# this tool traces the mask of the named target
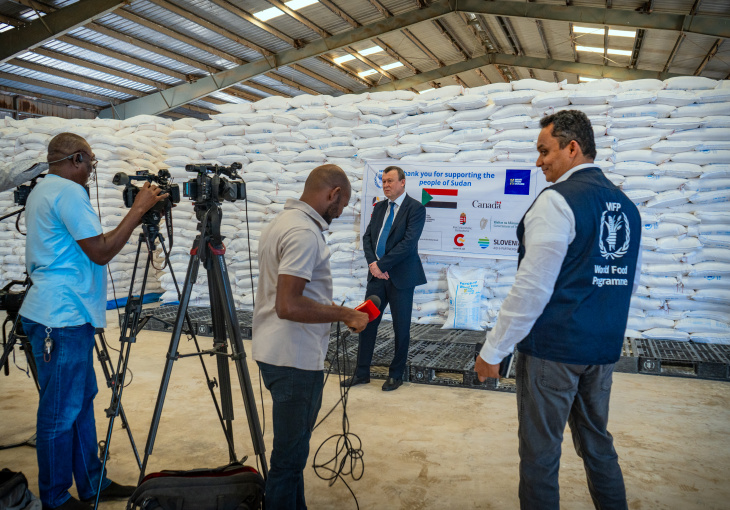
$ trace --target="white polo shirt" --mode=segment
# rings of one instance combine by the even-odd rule
[[[263,231],[259,245],[259,279],[253,318],[252,355],[255,360],[277,366],[286,366],[306,370],[323,370],[329,341],[330,323],[304,324],[279,318],[275,311],[277,281],[280,274],[290,275],[308,280],[302,295],[327,306],[332,303],[333,290],[330,266],[330,251],[326,244],[322,233],[328,226],[325,220],[309,205],[299,200],[288,199],[283,210]]]

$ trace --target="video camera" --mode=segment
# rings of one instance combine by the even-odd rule
[[[169,195],[166,199],[156,203],[150,210],[145,213],[142,219],[143,223],[150,225],[156,225],[167,212],[171,211],[172,204],[180,203],[179,185],[169,183],[171,176],[168,170],[160,169],[157,175],[151,174],[148,170],[137,171],[135,175],[131,175],[121,172],[115,174],[112,181],[114,185],[124,185],[125,187],[122,193],[124,205],[128,208],[132,207],[140,188],[132,183],[133,180],[152,182],[156,183],[163,192]]]
[[[207,164],[186,165],[186,171],[198,174],[196,178],[183,183],[183,193],[185,197],[189,197],[196,203],[201,203],[209,201],[216,202],[242,200],[246,198],[245,184],[238,172],[243,166],[239,163],[234,163],[229,167]],[[221,175],[227,176],[232,179],[239,179],[239,181],[230,181]]]

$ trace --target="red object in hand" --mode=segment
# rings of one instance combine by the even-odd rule
[[[380,306],[380,299],[376,296],[371,296],[366,299],[366,301],[354,308],[361,312],[367,313],[369,318],[369,322],[371,322],[380,315],[379,304]]]

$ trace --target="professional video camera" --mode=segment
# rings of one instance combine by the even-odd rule
[[[159,186],[163,193],[170,195],[164,200],[157,203],[148,211],[143,215],[142,222],[147,225],[157,225],[163,216],[169,214],[171,210],[172,204],[179,203],[180,199],[179,188],[177,184],[172,184],[169,182],[171,176],[168,170],[162,169],[155,175],[146,170],[142,171],[137,171],[135,175],[131,175],[121,172],[115,174],[112,181],[114,185],[124,185],[125,187],[122,193],[124,205],[128,208],[131,208],[140,188],[131,182],[135,180],[153,182]]]
[[[238,172],[243,166],[239,163],[234,163],[229,167],[208,164],[186,165],[186,171],[198,174],[196,178],[190,180],[183,184],[183,195],[190,198],[196,203],[201,203],[209,201],[218,202],[225,200],[232,202],[246,198],[245,184],[242,180],[238,181],[230,181],[221,175],[227,176],[232,179],[242,179]]]

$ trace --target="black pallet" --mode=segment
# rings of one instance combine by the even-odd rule
[[[508,377],[499,381],[492,379],[488,379],[484,382],[480,382],[474,368],[477,351],[477,344],[430,342],[423,346],[421,352],[412,358],[409,369],[411,382],[425,384],[511,392],[515,391],[514,381]]]
[[[171,332],[177,317],[178,305],[169,305],[153,309],[146,309],[142,311],[142,317],[151,316],[143,329],[156,331]],[[188,307],[187,314],[197,335],[212,337],[213,333],[212,322],[210,308],[204,307]],[[252,313],[247,311],[237,311],[237,315],[242,339],[252,339]],[[183,324],[183,333],[188,333],[187,320]],[[123,322],[125,314],[120,315],[120,327]]]
[[[646,374],[724,380],[730,379],[730,350],[717,348],[721,346],[710,344],[703,344],[666,340],[632,339],[631,343],[633,354],[638,360],[639,373]]]
[[[619,360],[615,365],[614,370],[615,372],[636,374],[639,373],[639,361],[638,357],[634,356],[630,339],[625,339],[622,348],[621,356]]]

